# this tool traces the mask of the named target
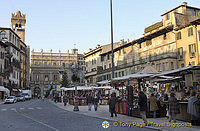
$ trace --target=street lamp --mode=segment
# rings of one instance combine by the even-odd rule
[[[73,84],[74,82],[75,90],[75,98],[74,107],[73,111],[79,111],[78,104],[78,95],[77,97],[78,94],[77,89],[77,85],[79,84],[77,84],[80,78],[78,77],[79,73],[79,68],[78,68],[76,63],[74,63],[71,68],[73,73],[72,78]]]
[[[112,0],[110,0],[110,6],[111,20],[111,45],[112,59],[112,79],[114,79],[114,57],[113,44],[113,20],[112,7]]]

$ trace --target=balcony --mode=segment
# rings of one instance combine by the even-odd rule
[[[150,55],[145,58],[140,57],[139,60],[136,60],[132,62],[126,63],[128,64],[122,63],[124,64],[118,64],[117,67],[116,65],[114,70],[117,70],[131,67],[144,64],[148,62],[152,62],[161,60],[166,59],[170,59],[168,58],[173,59],[177,59],[177,52],[165,52],[167,53],[163,53],[158,55]],[[109,68],[105,70],[98,71],[98,74],[107,73],[105,72],[109,72],[113,69]]]

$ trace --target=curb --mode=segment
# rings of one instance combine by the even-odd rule
[[[114,121],[118,122],[122,122],[124,121],[114,120],[107,118],[100,117],[87,115],[85,114],[79,113],[74,111],[70,111],[64,108],[63,108],[52,101],[48,101],[53,104],[59,108],[65,110],[69,112],[75,113],[81,115],[87,116],[95,118],[102,119],[109,121],[113,121],[114,123]],[[145,126],[141,128],[146,128],[155,130],[162,131],[161,129],[156,128],[148,126]]]

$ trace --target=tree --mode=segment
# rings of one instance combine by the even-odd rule
[[[71,78],[73,82],[77,82],[81,79],[76,76],[78,75],[73,74]]]
[[[63,73],[62,82],[61,80],[62,87],[67,87],[68,89],[69,85],[67,74],[66,72]]]

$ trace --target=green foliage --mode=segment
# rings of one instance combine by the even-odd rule
[[[67,87],[68,89],[69,85],[68,78],[67,79],[67,74],[68,73],[64,72],[61,83],[62,85],[62,87]]]
[[[77,82],[81,79],[79,78],[78,78],[74,73],[71,78],[73,82]]]

